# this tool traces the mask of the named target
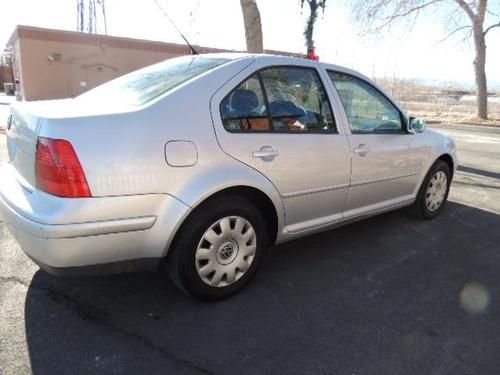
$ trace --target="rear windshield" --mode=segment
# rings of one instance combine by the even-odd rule
[[[183,56],[185,57],[174,58],[133,72],[108,82],[89,91],[79,96],[78,98],[94,100],[102,100],[111,98],[120,102],[138,106],[142,105],[190,79],[229,61],[229,59],[221,58],[213,58],[198,56]]]

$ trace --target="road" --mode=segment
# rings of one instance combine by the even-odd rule
[[[500,229],[500,129],[465,126],[444,126],[437,129],[449,133],[456,139],[461,163],[451,190],[450,201],[442,215],[434,221],[419,221],[399,211],[274,247],[269,252],[255,280],[237,296],[219,303],[203,304],[183,295],[159,274],[150,273],[71,279],[57,279],[40,271],[25,256],[0,222],[0,374],[117,373],[164,374],[168,373],[275,374],[497,374],[500,367]]]

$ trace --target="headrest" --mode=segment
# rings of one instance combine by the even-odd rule
[[[239,89],[233,93],[231,102],[231,106],[235,111],[243,113],[251,111],[257,108],[259,104],[259,101],[257,96],[253,91],[244,89]]]

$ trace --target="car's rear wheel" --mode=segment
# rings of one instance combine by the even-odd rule
[[[437,216],[443,209],[447,200],[449,189],[451,182],[451,170],[447,163],[438,159],[430,169],[424,180],[417,196],[417,198],[412,208],[414,213],[420,217],[426,219],[431,219]]]
[[[181,228],[169,252],[167,268],[172,281],[182,290],[191,295],[203,300],[216,300],[224,298],[240,290],[255,274],[263,252],[268,242],[267,226],[264,218],[255,205],[246,199],[239,196],[223,196],[209,201],[196,209],[188,218]]]

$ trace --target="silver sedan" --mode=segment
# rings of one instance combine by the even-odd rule
[[[407,205],[421,218],[432,219],[443,210],[457,162],[454,142],[446,136],[425,129],[423,121],[408,116],[383,90],[363,75],[342,67],[303,59],[265,55],[233,54],[209,54],[171,59],[115,79],[74,99],[12,104],[7,131],[8,161],[0,170],[0,213],[25,252],[43,269],[55,274],[88,274],[162,268],[183,291],[205,300],[221,299],[241,289],[254,276],[266,247]]]

